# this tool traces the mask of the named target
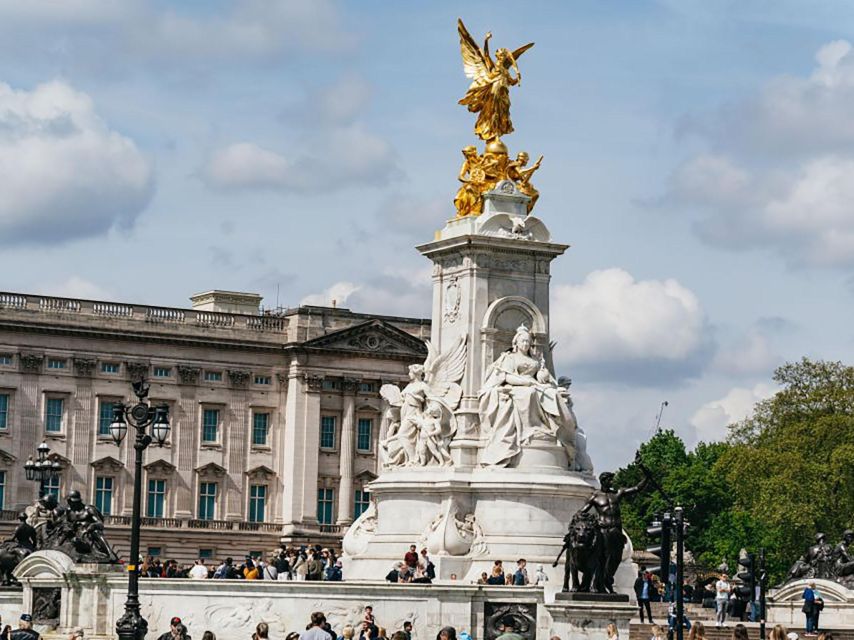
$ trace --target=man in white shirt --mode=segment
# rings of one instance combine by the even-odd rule
[[[190,570],[189,574],[192,579],[207,579],[209,574],[208,569],[204,564],[204,561],[201,559],[197,559],[194,565]]]
[[[716,613],[716,627],[720,628],[725,625],[727,612],[727,608],[731,589],[727,574],[723,573],[720,579],[715,583],[716,597],[715,595]]]

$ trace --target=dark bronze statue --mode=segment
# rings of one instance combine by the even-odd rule
[[[20,562],[37,548],[37,537],[35,528],[28,524],[26,514],[22,513],[18,515],[19,523],[12,536],[0,544],[0,585],[7,586],[18,584],[12,572]]]
[[[614,593],[614,577],[619,567],[627,540],[623,532],[620,504],[625,497],[636,494],[646,486],[648,479],[644,478],[637,486],[613,490],[614,473],[606,472],[599,475],[600,489],[595,492],[573,518],[561,552],[568,551],[563,591],[569,591],[568,577],[572,575],[572,591],[607,593]],[[579,581],[577,574],[579,569],[584,577]],[[590,528],[595,532],[591,541]]]
[[[827,543],[826,535],[822,533],[816,534],[816,544],[810,546],[807,550],[792,566],[787,577],[787,581],[802,579],[825,579],[838,582],[849,588],[854,590],[854,560],[849,549],[854,539],[854,531],[848,530],[843,532],[842,540],[834,547]]]
[[[63,551],[76,562],[101,563],[117,562],[117,556],[103,535],[103,517],[96,507],[84,504],[79,492],[75,490],[70,492],[66,499],[67,507],[54,509],[46,523],[43,548]]]

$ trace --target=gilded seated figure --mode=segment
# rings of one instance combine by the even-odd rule
[[[490,367],[480,394],[479,408],[481,429],[490,438],[482,453],[481,463],[486,466],[514,466],[523,448],[536,438],[553,439],[566,449],[570,464],[573,464],[576,421],[555,380],[548,370],[542,357],[535,357],[529,330],[523,325],[518,328],[512,342],[512,349],[502,354]]]

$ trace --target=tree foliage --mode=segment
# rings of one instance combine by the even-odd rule
[[[638,458],[648,467],[674,503],[683,506],[690,526],[685,543],[697,559],[713,567],[725,557],[732,567],[740,548],[766,548],[769,568],[773,578],[783,578],[785,571],[810,543],[815,532],[824,531],[834,541],[844,529],[854,526],[854,368],[838,363],[804,359],[778,368],[773,379],[782,387],[776,395],[757,404],[752,417],[731,427],[727,442],[701,443],[691,452],[673,431],[661,431],[639,448]],[[639,549],[649,543],[644,530],[655,514],[665,510],[665,501],[656,491],[647,491],[624,505],[624,525]],[[643,477],[640,469],[634,461],[616,474],[619,486],[635,485]]]

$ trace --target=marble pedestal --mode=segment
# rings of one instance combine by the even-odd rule
[[[817,589],[825,603],[819,619],[820,629],[854,627],[854,590],[848,589],[839,583],[822,579],[809,580],[805,579],[790,582],[777,589],[771,591],[767,599],[767,619],[769,624],[781,624],[788,627],[799,628],[805,626],[805,617],[802,611],[803,603],[802,595],[809,582],[814,581]]]
[[[636,612],[636,607],[629,602],[629,597],[624,594],[617,594],[617,598],[602,594],[557,594],[554,603],[544,605],[552,619],[552,634],[557,635],[563,640],[607,640],[607,625],[616,624],[620,637],[629,638],[629,622]]]

